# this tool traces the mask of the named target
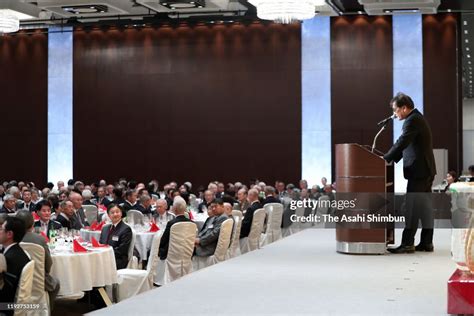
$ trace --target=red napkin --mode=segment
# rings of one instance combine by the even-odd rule
[[[45,233],[46,232],[41,231],[43,232],[40,232],[40,233],[45,239],[47,243],[49,243],[49,239]]]
[[[159,231],[159,227],[153,222],[152,221],[149,232],[155,232]]]
[[[99,210],[106,211],[107,211],[107,210],[106,206],[102,204],[99,204],[97,205]]]
[[[76,252],[87,252],[87,249],[82,246],[78,241],[79,240],[74,239],[73,244],[73,251]]]
[[[40,219],[40,218],[36,212],[32,212],[32,213],[34,220],[35,221],[41,220]]]
[[[98,226],[97,221],[93,221],[95,222],[92,222],[90,226],[90,230],[97,230],[97,224]]]
[[[192,212],[190,211],[188,212],[189,216],[189,219],[192,220],[194,219],[193,216]]]
[[[93,247],[106,247],[109,246],[105,244],[101,244],[94,238],[96,237],[92,237],[91,239],[91,243]]]
[[[105,222],[101,222],[101,223],[97,225],[97,230],[100,231],[101,231],[103,227],[105,224]]]

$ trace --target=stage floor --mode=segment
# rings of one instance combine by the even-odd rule
[[[335,252],[335,231],[331,229],[307,229],[264,248],[191,274],[166,286],[153,290],[97,312],[92,315],[149,315],[153,314],[166,315],[349,315],[447,315],[447,280],[456,268],[450,257],[451,230],[447,229],[435,229],[435,252],[398,255],[346,255]],[[399,243],[401,231],[396,230],[396,236]]]

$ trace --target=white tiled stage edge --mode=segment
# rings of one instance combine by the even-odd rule
[[[448,228],[435,230],[435,252],[398,255],[393,254],[369,256],[340,254],[335,252],[335,231],[331,229],[308,229],[262,249],[191,274],[162,288],[156,289],[122,302],[109,308],[98,311],[92,315],[246,315],[418,315],[446,315],[447,281],[456,267],[450,258],[450,240],[451,232]],[[397,240],[400,240],[401,231],[397,231]]]

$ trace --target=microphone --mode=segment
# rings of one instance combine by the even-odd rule
[[[388,121],[392,120],[392,119],[396,118],[396,115],[394,114],[377,123],[377,126],[382,126],[388,123]]]

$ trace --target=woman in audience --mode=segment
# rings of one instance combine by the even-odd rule
[[[128,255],[132,237],[132,231],[130,227],[122,221],[122,208],[118,205],[112,203],[109,205],[107,213],[112,223],[104,226],[102,229],[100,237],[100,243],[112,246],[114,251],[117,269],[123,269],[127,267],[129,259]]]
[[[447,186],[444,188],[443,192],[447,192],[448,191],[451,184],[454,183],[458,181],[458,177],[456,172],[454,171],[449,171],[447,174],[446,180],[445,181],[447,182]]]

